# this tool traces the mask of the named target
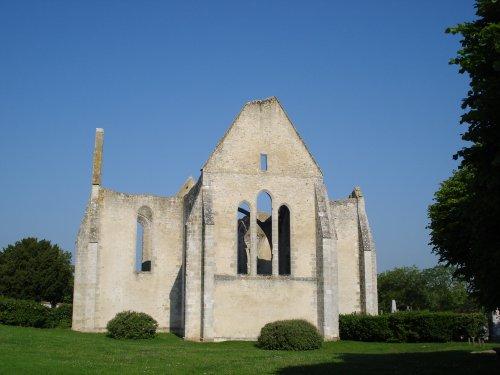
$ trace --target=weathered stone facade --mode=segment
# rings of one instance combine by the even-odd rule
[[[132,310],[148,313],[158,321],[161,330],[177,332],[187,339],[208,341],[234,339],[249,340],[256,338],[262,326],[268,322],[281,319],[302,318],[314,323],[328,340],[338,339],[338,313],[360,312],[377,315],[376,254],[365,210],[364,198],[358,187],[346,200],[333,201],[328,198],[322,172],[275,97],[246,104],[203,167],[197,183],[190,177],[174,197],[122,194],[101,187],[103,131],[97,128],[95,145],[91,195],[77,238],[73,325],[74,330],[95,332],[104,331],[107,323],[119,311]],[[264,192],[272,201],[268,215],[258,210],[258,196]]]

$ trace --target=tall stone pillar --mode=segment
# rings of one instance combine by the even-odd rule
[[[360,188],[356,187],[351,194],[351,198],[356,198],[357,202],[358,224],[360,236],[361,254],[360,264],[361,282],[361,291],[363,310],[366,314],[374,315],[378,314],[377,270],[376,261],[376,251],[365,208],[365,203],[363,195]]]
[[[278,217],[278,210],[277,206],[274,202],[272,205],[272,250],[272,276],[279,276],[279,248]]]
[[[256,202],[251,202],[250,213],[250,237],[251,241],[250,246],[250,256],[249,263],[250,275],[255,276],[257,273],[257,258],[258,254],[257,249],[257,206]]]
[[[184,293],[183,297],[184,305],[184,336],[186,340],[200,341],[202,332],[201,324],[202,318],[202,252],[203,230],[201,193],[195,199],[189,214],[186,219],[185,230],[185,237],[184,274]]]
[[[215,260],[214,237],[214,217],[212,205],[212,198],[211,191],[209,186],[203,186],[202,190],[203,210],[203,294],[202,337],[203,341],[213,341],[214,337],[213,322],[214,295],[215,279]]]
[[[95,331],[103,327],[96,327],[95,317],[96,311],[96,304],[98,281],[98,261],[100,230],[100,220],[99,216],[102,197],[100,186],[101,182],[103,150],[103,142],[104,132],[102,128],[96,129],[92,171],[92,184],[91,193],[84,217],[77,236],[73,307],[73,318],[72,329],[80,331]]]
[[[92,185],[101,185],[102,166],[103,152],[103,144],[104,130],[101,128],[97,128],[95,135],[95,141],[93,158],[92,179]]]
[[[336,245],[336,236],[329,213],[329,209],[327,205],[329,201],[324,184],[320,181],[315,187],[316,191],[317,244],[317,263],[316,267],[317,281],[318,322],[319,328],[326,340],[337,340],[339,337],[339,307],[338,278],[338,269]]]

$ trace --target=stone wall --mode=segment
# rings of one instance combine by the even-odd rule
[[[103,207],[101,213],[101,235],[98,277],[99,283],[96,311],[96,327],[103,327],[118,312],[125,310],[141,311],[149,314],[157,320],[161,329],[166,330],[170,328],[178,329],[181,322],[181,274],[183,239],[182,234],[182,200],[177,199],[143,195],[130,195],[104,190]],[[137,211],[143,206],[149,207],[153,211],[152,228],[152,259],[150,272],[135,272],[137,220]]]
[[[356,199],[349,198],[341,201],[330,201],[331,214],[337,234],[338,277],[339,289],[339,313],[343,314],[362,311],[361,300],[360,269],[360,255],[357,204]]]
[[[181,272],[183,241],[182,220],[183,208],[181,199],[146,195],[134,195],[119,193],[100,187],[99,222],[99,237],[94,249],[86,249],[85,243],[89,243],[84,222],[77,258],[77,273],[87,279],[95,274],[94,295],[87,299],[85,306],[81,306],[79,294],[88,293],[92,289],[88,282],[81,284],[75,280],[75,307],[77,322],[79,309],[92,310],[86,313],[93,316],[93,323],[82,324],[85,330],[98,331],[104,330],[107,323],[118,312],[128,310],[144,312],[150,315],[158,321],[160,330],[180,330],[182,321],[182,276]],[[136,272],[136,248],[137,218],[140,207],[150,207],[152,212],[151,243],[151,272]],[[75,321],[74,329],[78,329],[82,326]]]
[[[215,278],[214,335],[213,339],[217,341],[229,339],[246,340],[255,340],[258,336],[262,327],[267,323],[278,320],[289,319],[306,319],[317,326],[316,278],[305,278],[281,276],[227,276],[217,275]]]
[[[339,269],[339,304],[340,314],[356,312],[378,315],[377,275],[376,260],[376,252],[365,209],[364,198],[359,188],[355,188],[350,197],[343,200],[330,201],[330,208],[331,214],[337,234],[337,249]]]

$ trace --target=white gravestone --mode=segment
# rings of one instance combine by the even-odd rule
[[[492,342],[493,341],[500,341],[500,312],[498,307],[496,310],[492,312],[491,317],[491,328],[490,333]]]
[[[397,309],[396,302],[397,301],[393,300],[391,302],[391,313],[393,313],[397,312]]]

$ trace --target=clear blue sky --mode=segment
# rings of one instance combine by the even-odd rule
[[[332,198],[346,197],[357,184],[363,189],[378,251],[379,271],[402,265],[433,266],[436,262],[429,245],[426,210],[439,184],[458,164],[450,157],[461,145],[459,119],[461,98],[466,94],[468,79],[447,63],[459,47],[458,38],[443,33],[446,27],[474,17],[473,0],[395,1],[252,1],[1,1],[0,6],[0,248],[25,236],[45,237],[71,251],[90,190],[91,157],[95,127],[105,128],[103,184],[113,190],[173,195],[189,175],[198,177],[200,168],[245,101],[277,95],[321,166]]]

